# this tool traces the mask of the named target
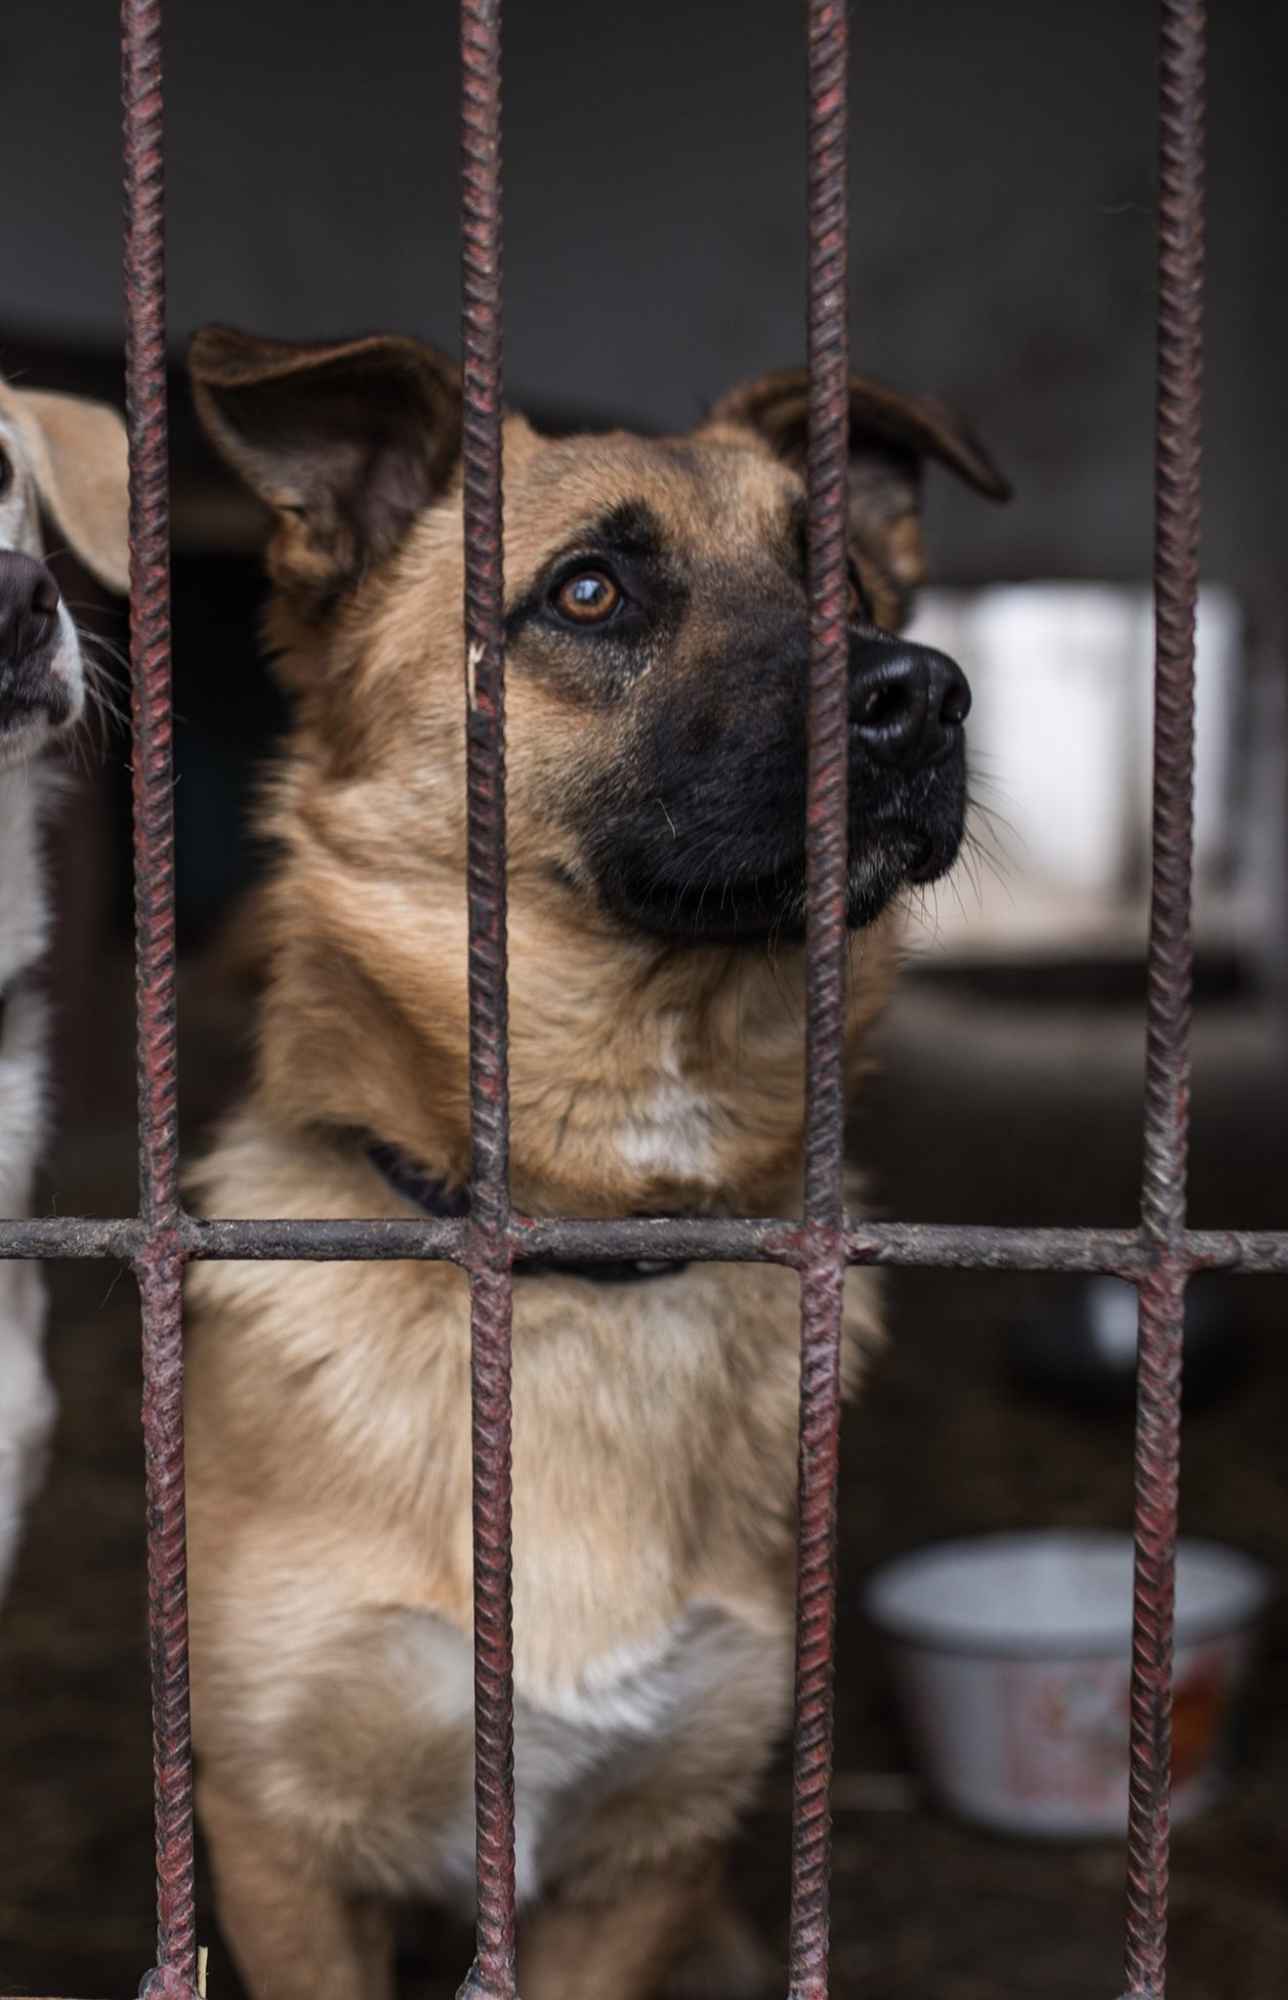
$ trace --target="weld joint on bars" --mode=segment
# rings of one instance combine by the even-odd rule
[[[1288,1231],[1188,1230],[1172,1243],[1160,1245],[1147,1229],[991,1227],[976,1225],[890,1223],[847,1218],[839,1239],[820,1244],[816,1225],[786,1223],[780,1218],[643,1218],[612,1221],[515,1217],[499,1236],[454,1219],[202,1219],[183,1213],[160,1229],[140,1218],[46,1217],[0,1222],[0,1259],[120,1259],[144,1276],[176,1254],[188,1260],[445,1261],[469,1270],[561,1257],[578,1261],[659,1260],[725,1262],[766,1261],[799,1271],[843,1247],[847,1264],[994,1271],[1006,1270],[1109,1274],[1140,1285],[1165,1263],[1178,1262],[1185,1273],[1288,1274]]]

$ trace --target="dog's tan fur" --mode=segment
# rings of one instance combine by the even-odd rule
[[[467,1894],[472,1864],[468,1295],[463,1275],[448,1266],[205,1264],[192,1277],[190,1500],[195,1727],[223,1924],[257,2000],[382,2000],[390,1988],[386,1899]],[[750,1992],[753,1968],[718,1901],[717,1856],[785,1721],[790,1701],[798,1350],[796,1279],[779,1269],[695,1265],[654,1284],[606,1287],[569,1274],[517,1281],[514,1302],[514,1603],[524,2000],[639,2000],[664,1990]],[[264,427],[253,399],[318,359],[212,332],[193,355],[200,407],[219,445],[278,514],[268,564],[277,586],[268,632],[297,713],[265,817],[279,857],[258,916],[267,966],[256,1086],[195,1178],[208,1214],[390,1218],[408,1212],[345,1132],[375,1132],[453,1183],[468,1177],[462,507],[452,369],[412,343],[367,343],[338,352],[405,373],[427,441],[417,467],[354,494],[352,414],[331,417],[325,464],[298,416]],[[598,908],[559,807],[614,750],[621,716],[553,669],[525,673],[521,648],[508,680],[511,1173],[515,1205],[531,1214],[798,1210],[803,1111],[802,956],[636,936]],[[504,427],[506,576],[513,597],[586,516],[641,498],[702,558],[754,575],[769,525],[799,485],[791,437],[770,437],[742,394],[676,447],[619,436],[550,442],[512,415]],[[901,454],[857,453],[855,542],[880,614],[893,623],[917,570],[914,459],[977,451],[941,412],[903,406]],[[852,1070],[895,967],[895,920],[885,916],[856,938],[846,1024]],[[879,1326],[873,1278],[856,1272],[847,1286],[845,1376],[850,1389]],[[682,645],[654,665],[663,689],[700,670],[703,636],[689,621]],[[713,1975],[710,1946],[723,1931],[730,1949]]]

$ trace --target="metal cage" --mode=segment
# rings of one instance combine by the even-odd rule
[[[178,1200],[161,0],[122,0],[141,1206],[137,1217],[0,1222],[0,1256],[120,1258],[130,1263],[140,1286],[158,1919],[157,1961],[141,1989],[151,2000],[191,2000],[196,1977],[191,1763],[189,1731],[180,1290],[188,1258],[450,1259],[469,1273],[472,1301],[477,1890],[477,1955],[461,1991],[480,2000],[515,2000],[509,1334],[514,1263],[555,1255],[771,1261],[798,1271],[802,1291],[790,2000],[827,2000],[839,1353],[844,1274],[855,1263],[1113,1273],[1139,1288],[1133,1659],[1125,1991],[1133,2000],[1165,2000],[1172,1662],[1182,1308],[1187,1279],[1199,1269],[1288,1273],[1288,1233],[1194,1232],[1187,1228],[1193,673],[1199,490],[1205,20],[1202,0],[1161,0],[1152,908],[1141,1226],[1137,1229],[997,1229],[862,1222],[843,1208],[842,984],[846,973],[847,24],[844,0],[807,0],[810,684],[808,769],[807,1141],[803,1219],[532,1220],[510,1210],[509,1191],[500,421],[501,422],[501,0],[461,0],[471,1089],[474,1146],[469,1219],[401,1222],[199,1221]]]

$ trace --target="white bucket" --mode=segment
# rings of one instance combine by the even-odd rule
[[[1006,853],[1007,878],[1037,877],[1048,888],[1121,895],[1127,869],[1148,850],[1152,749],[1153,604],[1151,594],[1140,588],[1079,582],[992,586],[974,593],[927,591],[920,603],[910,634],[948,652],[967,672],[974,698],[967,731],[968,763],[985,782],[982,797],[1001,814],[995,833]],[[1230,764],[1242,667],[1243,625],[1238,603],[1224,587],[1205,584],[1200,591],[1196,633],[1195,862],[1200,878],[1223,863],[1230,845]]]
[[[866,1595],[868,1614],[890,1644],[901,1699],[928,1781],[950,1809],[999,1831],[1058,1836],[1121,1836],[1127,1820],[1132,1546],[1129,1537],[1095,1532],[1034,1531],[936,1545],[888,1563],[871,1578]],[[1257,1622],[1271,1592],[1269,1573],[1255,1560],[1219,1544],[1183,1540],[1178,1555],[1173,1741],[1173,1818],[1183,1818],[1207,1804],[1222,1786],[1230,1727],[1246,1674]]]

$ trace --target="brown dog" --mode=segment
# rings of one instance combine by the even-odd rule
[[[804,377],[785,373],[734,393],[689,437],[542,439],[517,414],[505,418],[513,1194],[527,1213],[783,1212],[800,1202],[805,635]],[[195,1732],[223,1926],[256,2000],[384,2000],[391,1981],[389,1903],[414,1896],[469,1902],[473,1864],[467,1288],[450,1266],[209,1264],[194,1272],[190,1484]],[[750,1992],[754,1968],[717,1896],[718,1856],[790,1709],[798,1371],[797,1282],[781,1269],[696,1265],[657,1276],[563,1268],[516,1276],[514,1319],[516,1771],[523,2000],[640,2000],[657,1992]],[[409,339],[301,348],[208,329],[192,351],[198,403],[214,441],[273,512],[269,639],[297,710],[264,816],[278,853],[262,916],[268,963],[256,1085],[197,1177],[206,1212],[261,1217],[391,1217],[452,1206],[469,1174],[460,377],[448,361]],[[948,868],[962,834],[966,684],[951,661],[890,637],[921,570],[917,513],[921,461],[938,458],[984,494],[1006,492],[986,454],[943,409],[855,380],[852,392],[851,1058],[893,971],[897,893]],[[878,1326],[872,1279],[855,1273],[848,1302],[847,1383]]]

